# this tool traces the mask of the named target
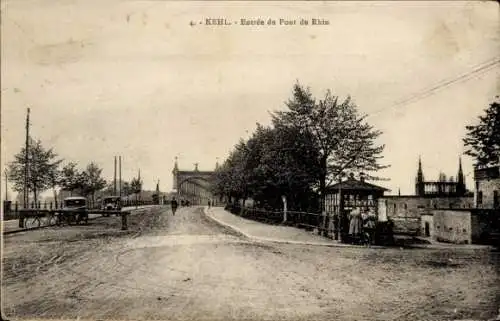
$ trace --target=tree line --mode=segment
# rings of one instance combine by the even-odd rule
[[[350,174],[365,177],[372,180],[386,179],[376,176],[376,172],[389,166],[382,163],[384,146],[377,141],[382,132],[377,130],[366,121],[366,115],[361,115],[350,97],[340,101],[329,89],[320,100],[313,97],[310,89],[298,83],[293,86],[292,96],[285,104],[285,110],[271,112],[271,126],[258,125],[248,140],[241,139],[234,147],[225,161],[215,172],[213,180],[213,193],[223,197],[230,202],[239,202],[251,198],[260,207],[278,209],[282,207],[281,197],[286,196],[289,208],[297,210],[317,211],[321,210],[325,194],[329,186]],[[476,124],[467,126],[464,140],[464,154],[470,156],[475,160],[474,167],[498,166],[500,161],[500,104],[498,95],[495,101],[486,108]],[[445,175],[441,175],[439,180],[446,181]]]
[[[27,191],[33,201],[37,204],[40,194],[50,189],[53,189],[54,201],[57,202],[57,188],[70,193],[70,195],[78,195],[90,198],[94,204],[97,192],[100,192],[104,195],[112,195],[114,190],[113,182],[108,183],[102,176],[102,169],[95,162],[91,162],[82,169],[79,168],[77,163],[71,162],[64,164],[64,159],[59,158],[52,148],[46,149],[40,140],[36,140],[30,137],[29,140],[28,155],[26,155],[26,149],[24,146],[20,152],[15,155],[13,161],[9,163],[7,168],[8,178],[11,182],[15,191],[19,193],[24,193],[25,181],[25,175],[27,169]],[[122,195],[125,196],[140,192],[142,188],[142,183],[139,178],[135,178],[130,182],[122,182]]]
[[[377,141],[382,132],[377,130],[366,121],[366,115],[361,115],[350,97],[340,101],[329,89],[321,99],[316,99],[309,88],[298,83],[293,86],[292,97],[285,103],[286,110],[271,112],[272,121],[270,126],[259,125],[248,140],[241,139],[231,152],[226,160],[215,172],[213,186],[215,194],[222,195],[233,202],[252,198],[260,207],[280,208],[282,195],[286,197],[290,209],[319,211],[328,187],[349,174],[363,175],[369,179],[382,179],[374,174],[379,170],[389,166],[381,164],[384,145]]]

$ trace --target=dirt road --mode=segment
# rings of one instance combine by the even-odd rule
[[[151,319],[174,320],[447,320],[471,318],[488,318],[495,314],[500,299],[499,254],[485,251],[417,250],[318,247],[253,243],[207,219],[199,208],[180,208],[174,217],[168,209],[157,209],[130,217],[130,231],[121,232],[119,218],[98,218],[88,226],[55,228],[10,235],[4,238],[3,284],[3,314],[12,318],[61,318],[146,320]]]

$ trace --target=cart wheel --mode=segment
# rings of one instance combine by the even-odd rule
[[[25,228],[35,228],[40,227],[40,220],[36,217],[32,217],[25,220]]]
[[[58,220],[56,219],[58,218],[54,215],[53,215],[49,217],[48,221],[48,225],[51,226],[56,225]]]

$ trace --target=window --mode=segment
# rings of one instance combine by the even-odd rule
[[[407,210],[407,204],[405,203],[404,205],[404,209]]]

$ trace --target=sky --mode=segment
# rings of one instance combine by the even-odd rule
[[[217,159],[222,162],[240,137],[248,138],[258,123],[270,124],[269,112],[284,109],[284,102],[291,97],[292,87],[297,81],[306,86],[319,98],[329,89],[342,99],[350,95],[361,113],[368,115],[368,122],[384,133],[378,141],[386,146],[382,162],[391,167],[378,174],[391,180],[379,183],[394,193],[413,194],[418,159],[421,155],[425,179],[436,179],[440,171],[456,176],[461,155],[469,189],[473,189],[472,159],[463,155],[465,126],[476,122],[477,118],[499,93],[498,66],[476,73],[468,80],[451,83],[425,97],[400,105],[394,103],[426,90],[447,79],[454,79],[495,58],[499,52],[499,11],[495,2],[296,2],[243,2],[54,0],[49,2],[36,0],[2,1],[1,25],[1,154],[3,168],[21,148],[24,142],[24,125],[27,107],[31,108],[31,135],[56,151],[65,162],[76,161],[82,168],[93,160],[103,168],[103,175],[109,180],[113,178],[113,156],[122,156],[122,176],[126,181],[136,176],[139,169],[146,189],[154,189],[159,178],[161,191],[171,191],[174,159],[178,156],[180,169],[191,170],[197,162],[200,170],[213,170]],[[211,26],[199,24],[207,18],[225,18],[232,22],[247,19],[278,20],[276,26]],[[329,25],[298,25],[299,19],[328,19]],[[279,26],[279,19],[297,20],[297,25]]]

